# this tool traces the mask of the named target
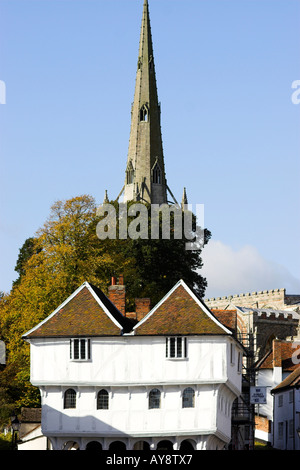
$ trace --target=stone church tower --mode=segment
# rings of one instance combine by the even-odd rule
[[[138,60],[135,89],[134,100],[131,111],[131,124],[129,144],[124,190],[124,202],[133,200],[155,204],[167,203],[167,184],[165,172],[160,116],[160,105],[158,99],[154,60],[148,1],[144,0],[142,23],[141,28]]]

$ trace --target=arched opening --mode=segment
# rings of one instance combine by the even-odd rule
[[[140,121],[148,122],[146,121],[148,121],[148,109],[146,105],[143,105],[140,110]]]
[[[186,453],[191,452],[195,450],[195,442],[191,440],[185,440],[181,442],[180,447],[180,451],[184,453]]]
[[[101,443],[100,443],[96,441],[90,441],[86,446],[86,450],[91,451],[100,451],[102,450],[102,446]]]
[[[161,170],[157,162],[156,162],[153,168],[152,173],[152,182],[155,184],[161,184],[162,182],[161,174]]]
[[[126,174],[126,178],[127,184],[132,184],[134,180],[134,171],[132,161],[130,161],[127,167]]]
[[[62,450],[79,450],[79,444],[75,441],[68,441],[64,443],[62,447]]]
[[[139,441],[134,444],[133,450],[139,450],[150,451],[150,444],[148,442],[144,441]]]
[[[125,443],[124,443],[120,441],[113,441],[109,446],[109,451],[117,452],[121,452],[126,451],[126,447]]]
[[[267,352],[272,350],[272,347],[273,341],[276,337],[274,333],[272,333],[267,340],[265,346],[264,351]]]
[[[157,450],[162,451],[172,451],[173,449],[173,445],[171,441],[167,440],[161,440],[157,445]]]

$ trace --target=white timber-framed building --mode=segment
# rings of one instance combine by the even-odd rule
[[[31,365],[31,383],[40,388],[42,413],[42,433],[50,440],[53,450],[73,449],[128,450],[220,450],[226,448],[231,439],[231,414],[232,402],[241,394],[242,363],[243,349],[230,330],[226,328],[198,298],[181,279],[171,290],[149,313],[137,323],[124,316],[99,289],[85,282],[61,305],[47,318],[22,337],[30,343]]]

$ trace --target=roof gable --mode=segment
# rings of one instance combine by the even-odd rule
[[[38,337],[95,336],[114,336],[130,330],[132,325],[119,311],[102,292],[101,290],[85,282],[49,316],[23,336],[24,339]]]
[[[284,380],[273,389],[272,388],[272,393],[280,392],[284,389],[295,387],[299,388],[300,386],[300,366],[298,363],[296,369],[291,372]]]
[[[139,323],[134,326],[133,330],[135,335],[232,335],[231,331],[224,326],[181,279],[170,291]]]

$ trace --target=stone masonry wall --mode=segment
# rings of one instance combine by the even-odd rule
[[[205,303],[208,307],[213,308],[223,309],[227,308],[232,304],[238,306],[244,307],[261,308],[266,308],[283,309],[286,305],[286,298],[285,289],[277,289],[273,290],[269,290],[263,291],[229,296],[214,298],[206,299]]]

